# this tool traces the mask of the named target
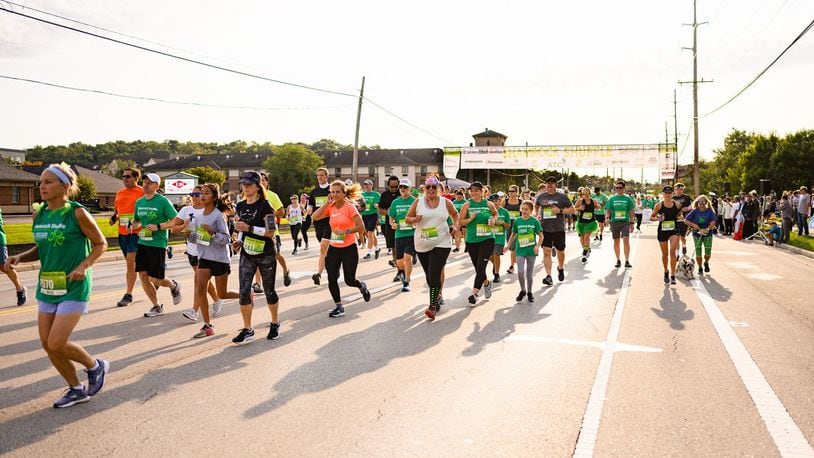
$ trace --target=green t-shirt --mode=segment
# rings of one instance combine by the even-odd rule
[[[3,226],[2,214],[2,210],[0,210],[0,245],[4,246],[7,245],[7,239]]]
[[[634,210],[635,204],[632,198],[627,195],[613,195],[609,199],[605,209],[610,211],[611,222],[630,222],[630,212]]]
[[[501,225],[497,224],[494,226],[495,244],[498,245],[505,245],[506,241],[506,233],[507,229]],[[508,210],[502,207],[498,207],[498,216],[497,220],[500,222],[510,223],[512,218]]]
[[[413,237],[415,232],[415,226],[407,224],[405,220],[407,214],[412,204],[416,200],[412,195],[406,198],[399,197],[393,200],[389,209],[388,213],[392,221],[398,225],[395,234],[395,238],[409,237]]]
[[[487,201],[483,200],[476,202],[473,200],[469,200],[468,214],[463,217],[468,218],[474,215],[475,219],[467,223],[466,240],[467,243],[478,243],[490,238],[494,238],[494,228],[488,225],[491,214]]]
[[[377,207],[381,197],[381,194],[375,191],[368,192],[363,192],[362,195],[366,205],[366,209],[362,213],[362,215],[371,215],[379,213]]]
[[[75,213],[76,208],[85,208],[80,204],[69,200],[61,209],[49,210],[45,204],[37,213],[31,228],[38,251],[41,265],[39,275],[39,282],[36,295],[37,299],[45,302],[58,303],[69,300],[88,302],[92,286],[92,270],[88,268],[84,281],[69,281],[66,277],[91,253],[90,242],[82,231]]]
[[[522,216],[514,220],[512,228],[512,232],[517,234],[515,241],[515,252],[516,256],[521,256],[526,257],[535,256],[534,251],[534,247],[536,244],[536,237],[542,230],[541,224],[537,218],[531,217],[525,220]]]
[[[597,201],[598,204],[601,209],[605,208],[609,200],[607,196],[601,193],[597,194],[592,195],[592,198]]]
[[[177,212],[169,200],[161,194],[155,194],[150,200],[143,196],[136,201],[134,219],[141,223],[142,228],[139,232],[139,244],[147,246],[162,248],[166,248],[168,244],[168,230],[164,229],[153,232],[146,229],[146,226],[150,224],[162,224],[173,219],[177,216]]]

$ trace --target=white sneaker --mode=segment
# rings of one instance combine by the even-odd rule
[[[222,308],[222,300],[220,299],[211,304],[212,310],[212,315],[217,317],[220,313]]]
[[[185,311],[182,313],[182,316],[192,321],[198,321],[198,313],[194,309],[190,309]]]

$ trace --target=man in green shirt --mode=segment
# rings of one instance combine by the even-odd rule
[[[603,237],[603,233],[605,225],[605,214],[602,212],[597,212],[594,216],[599,225],[599,230],[596,235],[594,240],[598,240],[601,241]],[[599,205],[599,207],[604,209],[608,201],[608,197],[601,192],[601,188],[597,186],[594,189],[594,193],[592,197]]]
[[[412,268],[412,257],[416,256],[414,241],[415,226],[406,223],[406,217],[409,210],[416,198],[411,195],[411,184],[410,180],[406,178],[402,178],[399,182],[399,187],[400,197],[393,200],[389,208],[388,214],[390,218],[391,226],[395,231],[395,255],[398,272],[397,276],[402,282],[402,292],[410,292],[409,286]],[[410,258],[405,260],[405,254],[409,254]]]
[[[381,198],[381,194],[373,190],[373,181],[369,179],[364,181],[363,188],[362,197],[365,203],[365,209],[362,213],[362,217],[365,227],[368,251],[362,260],[378,259],[381,250],[377,244],[377,239],[375,233],[378,220],[378,205]]]
[[[160,186],[160,177],[155,173],[149,173],[144,176],[143,187],[145,195],[136,201],[134,220],[138,229],[140,226],[138,245],[136,255],[136,271],[139,276],[142,287],[153,305],[143,316],[148,317],[163,315],[163,304],[158,303],[156,287],[163,286],[170,289],[174,305],[178,305],[182,298],[180,285],[175,281],[165,277],[165,263],[166,249],[168,245],[168,232],[177,225],[185,223],[177,216],[177,212],[167,198],[157,192]]]
[[[605,207],[606,218],[610,221],[611,231],[614,242],[614,250],[617,260],[615,266],[617,268],[621,267],[619,240],[622,237],[624,244],[625,268],[631,268],[632,266],[629,261],[630,248],[629,235],[632,230],[635,223],[634,216],[635,203],[631,197],[625,194],[626,183],[622,180],[618,180],[615,184],[616,194],[610,197]]]

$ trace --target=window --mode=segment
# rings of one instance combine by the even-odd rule
[[[237,169],[229,169],[228,172],[228,176],[231,177],[239,177],[240,175],[239,170]]]
[[[420,172],[422,175],[426,175],[428,171],[427,165],[421,165],[420,168]]]
[[[12,192],[12,203],[15,204],[19,204],[20,202],[20,188],[16,186],[13,186],[11,190]]]
[[[409,172],[409,166],[405,166],[407,165],[403,166],[402,165],[401,170],[402,176],[408,176]]]
[[[393,174],[393,166],[386,166],[385,169],[385,174],[388,176],[392,176]]]
[[[375,176],[375,167],[368,167],[368,176]]]
[[[338,178],[342,176],[341,169],[342,168],[335,168],[335,177]]]

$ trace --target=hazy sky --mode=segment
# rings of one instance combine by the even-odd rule
[[[360,142],[394,148],[468,145],[473,134],[487,127],[506,134],[511,145],[646,143],[664,142],[666,121],[672,138],[673,90],[678,89],[679,151],[692,122],[692,86],[676,84],[692,78],[692,55],[680,48],[692,46],[692,11],[692,1],[424,1],[395,3],[383,1],[188,1],[14,0],[18,3],[184,50],[176,51],[105,32],[97,33],[289,82],[357,94],[363,75],[367,77],[365,95],[382,106],[440,138],[423,133],[366,103],[363,107]],[[121,99],[0,79],[0,147],[25,148],[38,145],[136,140],[313,142],[323,137],[353,143],[357,98],[314,92],[234,75],[140,51],[0,12],[0,74],[139,96],[214,104],[274,107],[286,110],[247,110],[206,108]],[[700,114],[708,113],[729,98],[775,58],[814,17],[814,2],[807,0],[698,0],[698,4],[699,38],[699,76],[715,81],[700,86]],[[732,128],[783,134],[814,126],[814,35],[811,31],[766,74],[732,104],[700,121],[701,156],[709,157]],[[44,15],[0,1],[2,7],[40,17]],[[691,136],[679,161],[692,160]]]

